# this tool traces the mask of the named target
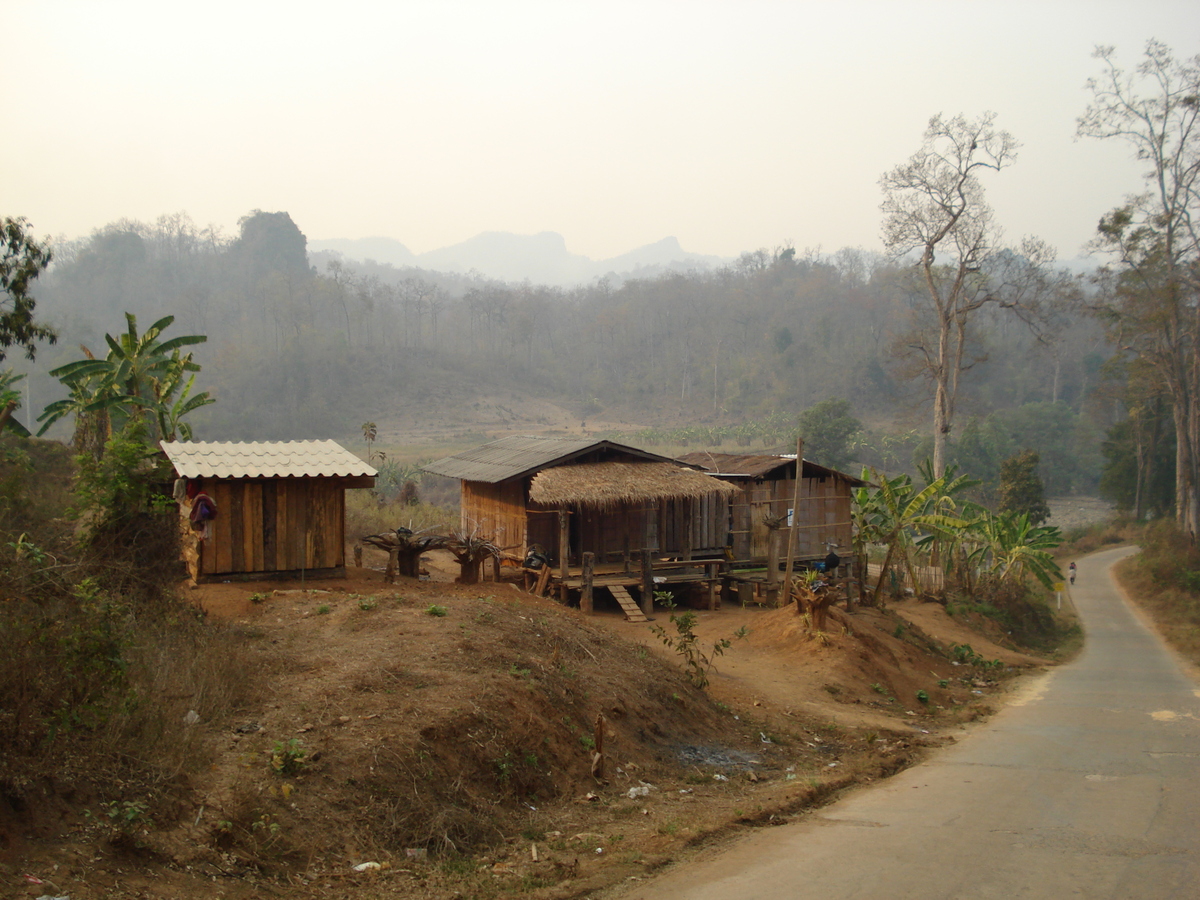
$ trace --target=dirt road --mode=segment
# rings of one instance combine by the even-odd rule
[[[795,824],[753,836],[708,859],[697,858],[622,895],[630,900],[796,898],[883,900],[958,898],[1193,898],[1200,875],[1200,685],[1128,608],[1107,575],[1107,568],[1131,549],[1105,551],[1083,560],[1074,596],[1089,637],[1079,660],[1029,681],[1022,694],[990,724],[920,765]]]

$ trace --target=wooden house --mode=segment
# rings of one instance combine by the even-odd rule
[[[784,525],[774,532],[785,548],[788,531],[787,519],[795,498],[796,455],[732,454],[699,451],[685,455],[679,459],[736,485],[740,490],[730,504],[733,557],[738,560],[764,560],[768,558],[772,531],[766,524],[768,517],[784,517]],[[848,556],[852,538],[851,495],[854,488],[866,484],[861,479],[803,460],[798,506],[791,516],[796,532],[796,559],[817,560],[825,557],[831,545],[836,545],[841,555]]]
[[[509,436],[426,465],[426,471],[460,479],[462,528],[488,537],[498,545],[523,556],[532,545],[539,545],[564,572],[568,564],[578,564],[586,551],[594,554],[597,562],[618,559],[642,548],[686,559],[705,553],[720,553],[728,534],[728,497],[737,490],[730,485],[672,459],[611,441],[547,436]]]
[[[177,473],[175,495],[180,507],[185,559],[194,580],[345,575],[345,489],[374,487],[376,470],[332,440],[314,441],[247,443],[227,442],[164,442],[161,446]]]

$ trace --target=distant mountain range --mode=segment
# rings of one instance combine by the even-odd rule
[[[563,236],[554,232],[544,232],[534,235],[520,235],[504,232],[485,232],[458,244],[416,255],[401,242],[390,238],[308,240],[309,252],[333,251],[349,259],[445,272],[469,273],[473,270],[485,276],[503,281],[567,286],[592,282],[607,275],[619,279],[655,276],[664,272],[712,269],[727,264],[730,259],[685,251],[673,236],[617,256],[599,261],[568,252]]]

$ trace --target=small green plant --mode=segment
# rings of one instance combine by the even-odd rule
[[[880,683],[872,683],[870,686],[873,691],[880,694],[884,694],[887,692]]]
[[[303,768],[308,754],[298,739],[292,738],[285,742],[275,742],[271,753],[270,766],[277,773],[282,776],[292,775],[298,772]]]
[[[511,751],[505,750],[503,755],[493,761],[496,769],[497,780],[503,783],[508,783],[515,768],[515,764],[511,756]]]
[[[984,669],[994,669],[1003,668],[1003,662],[997,659],[989,661],[973,650],[969,644],[952,644],[949,653],[951,661]]]
[[[271,596],[267,593],[261,592],[255,592],[248,597],[249,601],[254,604],[260,604],[266,601]]]
[[[902,638],[906,629],[904,623],[898,623],[895,628],[893,632],[893,637],[898,638]]]
[[[592,736],[585,734],[580,734],[579,739],[584,748],[590,751],[594,751],[595,747],[595,741]]]
[[[318,607],[316,611],[318,615],[325,615],[329,614],[331,610],[330,606],[326,604],[323,604]]]
[[[515,677],[528,677],[532,671],[527,668],[519,668],[515,662],[509,666],[508,674],[509,674]]]
[[[697,619],[696,613],[690,610],[677,614],[675,605],[669,592],[655,592],[655,599],[663,603],[670,610],[669,621],[675,626],[677,634],[672,636],[664,627],[657,625],[651,626],[651,630],[665,645],[680,655],[689,678],[695,687],[703,689],[709,685],[709,673],[715,664],[716,657],[722,655],[732,644],[731,638],[721,638],[714,642],[710,651],[706,654],[700,647],[694,629]],[[734,633],[734,639],[742,639],[749,633],[744,626]]]
[[[373,596],[369,596],[367,597],[359,598],[357,602],[360,610],[367,611],[373,610],[377,605],[377,598]]]
[[[271,849],[279,840],[282,836],[282,826],[267,813],[260,813],[251,825],[251,832],[262,839],[261,850],[266,851]]]
[[[101,804],[104,816],[112,827],[118,832],[125,834],[131,834],[140,829],[151,826],[153,822],[148,813],[148,805],[143,801],[112,801]],[[84,811],[85,818],[96,819],[89,809]]]
[[[5,545],[11,550],[17,559],[28,559],[36,565],[44,565],[49,555],[28,540],[26,533],[21,533],[15,542],[10,542]]]
[[[447,607],[435,604],[431,604],[425,611],[427,615],[438,617],[444,617],[448,615],[448,611]]]
[[[940,679],[936,682],[940,688],[947,688],[950,683],[948,679]]]
[[[916,692],[916,698],[920,703],[925,704],[929,704],[929,695],[926,690],[921,689]]]

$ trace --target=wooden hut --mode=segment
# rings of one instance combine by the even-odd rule
[[[374,487],[376,470],[332,440],[314,441],[246,443],[228,442],[168,442],[161,445],[177,474],[175,498],[179,501],[185,560],[196,581],[300,576],[318,577],[345,574],[345,489]]]
[[[728,534],[728,496],[736,491],[730,485],[669,458],[605,440],[539,436],[509,436],[424,466],[428,472],[461,479],[461,514],[463,531],[474,531],[523,556],[531,545],[540,545],[560,568],[581,561],[583,553],[592,552],[598,562],[616,559],[642,548],[682,558],[722,550]]]
[[[775,532],[785,548],[788,531],[787,519],[795,498],[796,455],[748,454],[730,454],[699,451],[680,457],[682,462],[699,467],[741,488],[731,505],[733,555],[736,560],[765,560],[769,557],[772,531],[765,523],[768,517],[785,517],[784,525]],[[852,537],[851,512],[851,489],[866,484],[861,479],[803,460],[798,508],[791,516],[796,532],[796,558],[800,560],[818,560],[826,557],[830,544],[839,547],[842,555],[848,555]]]

